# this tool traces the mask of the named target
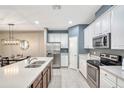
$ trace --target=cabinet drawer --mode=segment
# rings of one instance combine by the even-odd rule
[[[117,80],[117,84],[120,88],[124,88],[124,80],[123,80],[119,78]]]
[[[103,76],[101,77],[103,77],[107,80],[109,80],[113,82],[114,83],[116,83],[116,77],[110,73],[100,69],[100,73],[102,74],[99,74]]]
[[[116,83],[113,82],[108,79],[107,79],[103,77],[101,77],[100,82],[100,88],[116,88]]]

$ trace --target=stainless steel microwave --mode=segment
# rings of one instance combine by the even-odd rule
[[[96,48],[110,48],[111,46],[111,42],[110,44],[111,40],[111,33],[107,33],[107,34],[99,36],[93,38],[93,47]]]

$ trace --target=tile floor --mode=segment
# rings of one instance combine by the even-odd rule
[[[81,73],[75,70],[66,68],[63,68],[59,69],[53,69],[53,72],[52,79],[49,85],[49,88],[89,88],[89,87],[86,81],[82,75],[81,74]]]

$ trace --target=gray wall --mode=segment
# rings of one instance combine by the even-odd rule
[[[85,24],[80,24],[69,28],[68,32],[69,30],[69,37],[77,36],[78,38],[78,52],[79,54],[83,54],[89,52],[89,50],[84,49],[84,29],[89,25]]]

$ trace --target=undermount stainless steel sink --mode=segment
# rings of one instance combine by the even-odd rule
[[[31,64],[27,66],[24,67],[27,68],[36,68],[42,66],[40,65],[35,65]]]
[[[44,64],[46,62],[44,61],[36,61],[31,64]]]
[[[41,66],[41,65],[45,63],[45,61],[36,61],[24,67],[27,68],[37,68]]]

